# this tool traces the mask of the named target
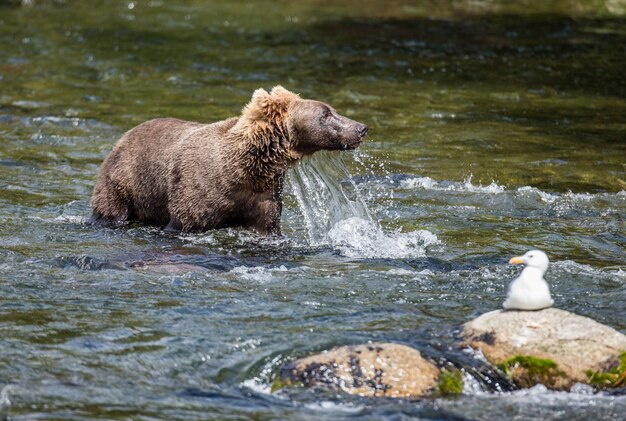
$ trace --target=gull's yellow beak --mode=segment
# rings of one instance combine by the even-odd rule
[[[517,256],[519,257],[514,257],[510,259],[509,264],[524,264],[524,262],[521,256]]]

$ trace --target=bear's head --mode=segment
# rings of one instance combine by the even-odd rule
[[[361,144],[368,129],[366,125],[350,119],[339,114],[329,105],[319,101],[302,99],[299,95],[293,93],[280,86],[276,86],[269,93],[263,89],[257,89],[243,111],[240,123],[245,125],[247,134],[250,138],[255,139],[254,146],[267,146],[270,150],[283,149],[293,158],[299,158],[303,155],[310,154],[319,150],[338,150],[355,149]]]
[[[339,150],[354,149],[359,146],[367,132],[367,126],[340,115],[331,106],[319,101],[307,100],[277,85],[269,92],[259,88],[255,91],[250,102],[245,106],[240,117],[231,130],[237,145],[235,152],[245,177],[260,191],[266,189],[273,181],[273,177],[283,171],[305,155],[321,150]]]
[[[366,125],[350,119],[337,113],[331,106],[322,102],[313,100],[301,100],[293,102],[289,110],[287,124],[290,138],[294,149],[299,153],[305,155],[321,150],[340,150],[355,149],[361,144],[368,129]]]

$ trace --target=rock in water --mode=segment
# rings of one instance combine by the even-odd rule
[[[519,387],[529,387],[539,382],[553,389],[567,390],[576,382],[589,382],[593,373],[605,372],[615,368],[620,358],[626,351],[626,336],[615,330],[586,317],[579,316],[560,309],[550,308],[538,311],[504,311],[500,310],[489,312],[465,324],[462,331],[463,345],[480,350],[489,362],[498,366],[509,373]]]
[[[374,343],[361,345],[339,347],[305,358],[297,360],[283,367],[280,374],[282,382],[289,384],[299,383],[305,386],[323,385],[355,395],[370,397],[414,398],[422,396],[436,387],[440,372],[436,366],[422,357],[419,351],[404,345],[389,343]]]

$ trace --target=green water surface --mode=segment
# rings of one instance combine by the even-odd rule
[[[399,419],[403,417],[492,419],[495,412],[522,419],[580,419],[617,417],[626,411],[624,394],[502,394],[486,381],[474,380],[483,395],[469,391],[460,397],[405,401],[356,399],[333,393],[301,391],[273,395],[250,386],[267,387],[281,363],[336,345],[377,340],[407,343],[436,359],[470,367],[469,357],[454,348],[454,328],[473,317],[500,307],[507,282],[518,273],[505,262],[532,247],[544,248],[554,263],[547,275],[558,307],[591,317],[626,334],[626,2],[621,0],[483,1],[268,1],[54,0],[0,1],[0,419]],[[360,193],[384,233],[382,238],[311,245],[299,199],[288,190],[283,221],[285,238],[268,241],[236,230],[171,238],[152,228],[101,230],[85,226],[99,165],[123,132],[149,118],[170,117],[209,122],[237,115],[255,90],[280,84],[308,98],[326,101],[343,114],[370,126],[359,156],[346,155],[344,165]],[[395,250],[419,230],[428,230],[439,242]],[[368,241],[383,253],[354,257]]]

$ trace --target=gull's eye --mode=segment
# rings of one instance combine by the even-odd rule
[[[533,258],[535,256],[531,254],[532,255],[527,256],[530,258]]]

